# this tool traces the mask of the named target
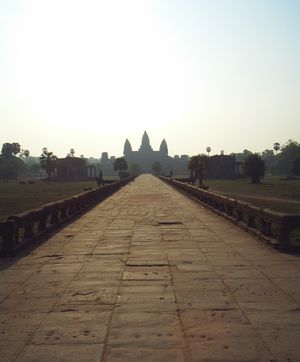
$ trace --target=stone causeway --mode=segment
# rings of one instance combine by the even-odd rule
[[[67,361],[100,362],[185,362],[193,361],[210,362],[300,362],[300,255],[279,252],[271,248],[151,175],[141,175],[135,180],[33,249],[19,256],[0,258],[0,361],[45,362]]]

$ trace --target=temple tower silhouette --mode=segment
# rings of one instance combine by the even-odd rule
[[[133,151],[130,143],[128,139],[125,140],[123,154],[129,164],[133,164],[134,163],[138,164],[141,169],[145,172],[151,171],[152,164],[155,162],[160,162],[164,171],[167,172],[171,169],[171,157],[168,156],[168,148],[167,143],[165,139],[162,140],[159,150],[157,151],[152,148],[149,137],[146,131],[145,131],[142,137],[141,145],[137,151]]]

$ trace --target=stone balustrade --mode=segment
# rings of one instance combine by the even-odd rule
[[[178,181],[170,178],[161,176],[160,179],[194,199],[210,209],[234,223],[262,240],[279,248],[280,250],[285,251],[300,247],[293,242],[293,233],[297,232],[300,236],[300,215],[282,213],[268,208],[260,208],[248,202],[232,198],[193,186],[187,183]]]
[[[135,178],[133,177],[128,177],[112,183],[107,184],[102,187],[83,192],[72,197],[62,200],[46,204],[38,208],[20,213],[9,217],[6,221],[0,222],[0,255],[8,256],[12,256],[25,245],[38,239],[79,215],[115,192]]]

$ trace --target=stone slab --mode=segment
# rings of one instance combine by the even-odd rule
[[[111,312],[107,311],[102,312],[84,311],[67,311],[63,312],[51,312],[41,324],[37,330],[32,341],[35,344],[80,344],[89,343],[87,344],[103,343],[105,338]]]
[[[27,345],[19,356],[16,361],[19,362],[58,362],[56,361],[65,362],[100,362],[103,351],[104,345],[100,344],[60,345],[55,344],[55,345]]]
[[[154,362],[164,362],[168,361],[177,362],[182,362],[187,361],[185,357],[184,350],[176,348],[162,349],[156,348],[143,348],[133,347],[127,348],[113,347],[109,347],[106,354],[104,361],[109,362]]]

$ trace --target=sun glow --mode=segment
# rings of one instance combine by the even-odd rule
[[[142,133],[147,129],[154,147],[158,147],[163,137],[167,139],[170,153],[198,154],[205,151],[205,146],[210,145],[214,151],[236,152],[246,148],[257,152],[269,147],[276,141],[283,143],[290,138],[298,138],[300,106],[299,93],[300,76],[299,67],[299,2],[292,1],[276,2],[270,0],[245,2],[162,0],[0,0],[0,102],[1,142],[18,142],[35,154],[39,154],[45,145],[63,157],[74,147],[77,153],[99,157],[102,151],[120,156],[126,136],[138,147]]]
[[[18,24],[13,35],[12,61],[11,66],[15,69],[14,80],[20,99],[31,106],[37,116],[54,124],[81,128],[83,124],[92,128],[102,123],[106,122],[106,130],[117,125],[120,131],[138,128],[142,130],[150,124],[152,128],[169,122],[173,122],[191,107],[193,90],[192,77],[189,73],[191,69],[181,54],[172,36],[160,23],[160,19],[151,11],[146,2],[136,1],[84,1],[59,1],[47,2],[34,1],[28,2],[17,20]]]

